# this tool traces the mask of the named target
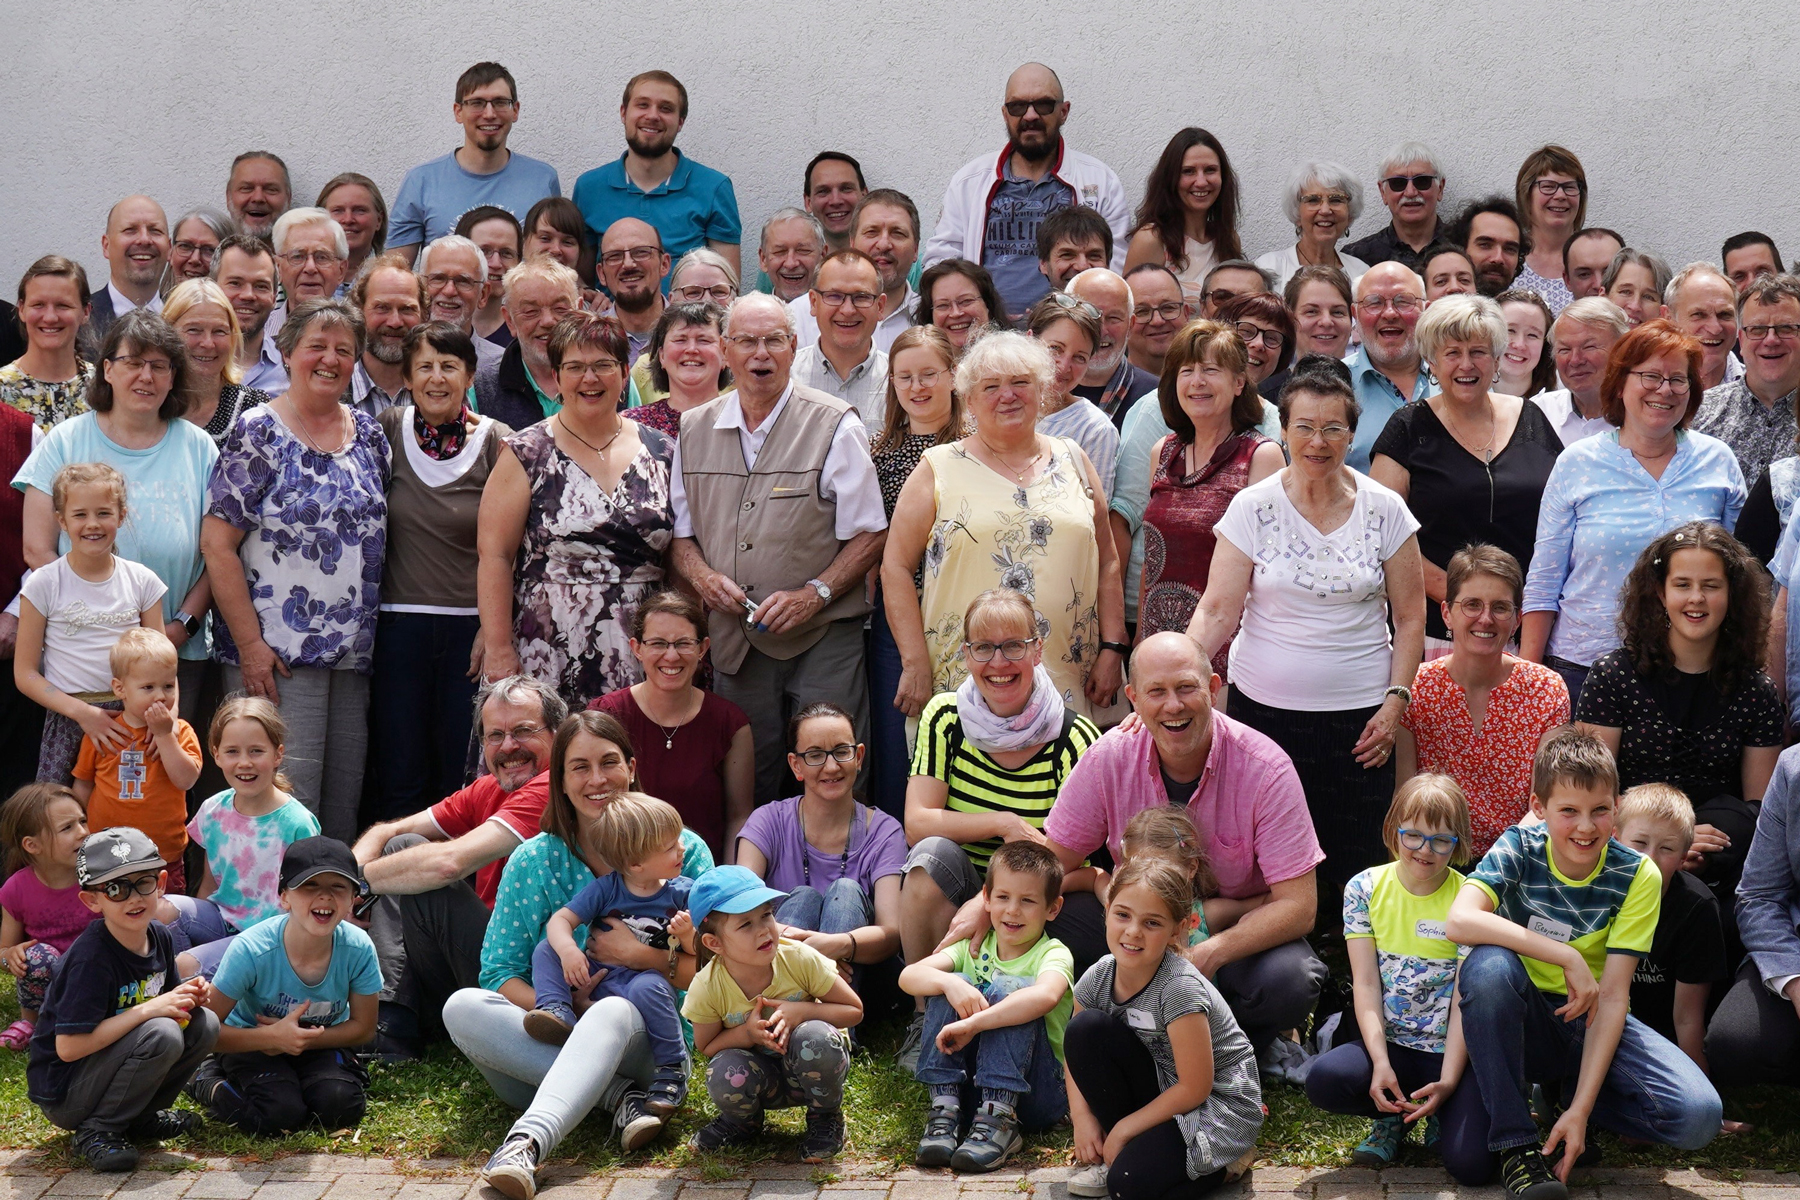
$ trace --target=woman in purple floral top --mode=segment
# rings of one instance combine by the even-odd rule
[[[323,300],[301,303],[289,316],[276,338],[292,383],[286,395],[243,413],[228,435],[212,474],[200,543],[225,629],[216,629],[216,654],[226,665],[226,688],[276,702],[289,727],[286,767],[296,797],[319,816],[325,834],[347,841],[355,837],[367,744],[369,684],[386,539],[389,447],[376,420],[340,402],[366,343],[362,315],[345,301]]]

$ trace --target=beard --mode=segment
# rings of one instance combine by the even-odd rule
[[[1016,137],[1011,140],[1012,151],[1028,162],[1037,163],[1048,160],[1055,154],[1059,141],[1058,137],[1052,134],[1043,134],[1041,143],[1034,145],[1025,145]]]
[[[403,361],[404,351],[402,341],[393,341],[382,338],[370,339],[368,347],[370,353],[379,361],[388,365],[397,365]]]
[[[657,158],[670,151],[673,147],[676,137],[675,133],[668,133],[656,141],[649,141],[628,133],[626,139],[629,150],[640,156],[647,158]]]
[[[660,294],[658,288],[654,285],[634,291],[619,291],[614,293],[614,305],[622,311],[637,314],[649,311],[654,305]]]

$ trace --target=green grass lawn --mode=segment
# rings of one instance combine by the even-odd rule
[[[440,1044],[420,1064],[372,1068],[368,1116],[356,1132],[310,1132],[277,1139],[255,1139],[215,1123],[168,1147],[185,1152],[266,1158],[296,1152],[359,1153],[403,1159],[458,1157],[477,1164],[496,1146],[515,1117],[453,1046]],[[901,1032],[897,1023],[872,1026],[852,1066],[846,1108],[852,1158],[909,1165],[926,1107],[924,1089],[892,1068],[892,1055]],[[1727,1114],[1757,1124],[1752,1134],[1721,1139],[1693,1155],[1629,1147],[1600,1134],[1606,1165],[1800,1170],[1800,1095],[1771,1087],[1727,1095]],[[698,1074],[690,1103],[661,1138],[637,1155],[621,1156],[608,1119],[591,1115],[558,1150],[555,1159],[597,1168],[618,1165],[688,1166],[717,1177],[733,1177],[736,1165],[758,1161],[794,1162],[802,1118],[798,1109],[771,1115],[768,1137],[745,1153],[715,1160],[685,1149],[686,1135],[713,1114]],[[1341,1166],[1368,1126],[1362,1121],[1320,1113],[1294,1088],[1272,1085],[1265,1093],[1270,1112],[1260,1143],[1261,1165]],[[73,1165],[68,1136],[50,1125],[26,1098],[23,1054],[0,1051],[0,1146],[45,1148],[54,1164]],[[1070,1138],[1066,1128],[1029,1140],[1024,1165],[1057,1165],[1069,1162]],[[0,974],[0,1028],[18,1016],[11,977]],[[1407,1165],[1435,1165],[1435,1158],[1412,1145],[1401,1161]]]

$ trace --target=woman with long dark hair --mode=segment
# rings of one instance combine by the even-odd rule
[[[1168,142],[1146,181],[1145,196],[1136,213],[1127,253],[1125,273],[1142,264],[1167,265],[1176,275],[1189,299],[1198,308],[1202,283],[1208,271],[1218,263],[1243,257],[1237,231],[1240,186],[1226,151],[1215,136],[1201,127],[1186,127]]]

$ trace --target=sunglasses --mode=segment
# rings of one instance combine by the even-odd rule
[[[160,872],[112,880],[85,890],[101,892],[109,901],[120,902],[128,900],[134,895],[145,896],[155,893],[160,883]]]
[[[1419,192],[1425,192],[1435,185],[1438,177],[1433,174],[1397,175],[1384,178],[1381,182],[1384,187],[1397,194],[1405,191],[1409,183]]]
[[[1041,117],[1047,117],[1059,106],[1060,101],[1053,98],[1039,98],[1031,100],[1018,100],[1005,102],[1004,107],[1007,114],[1015,118],[1022,118],[1028,110],[1034,112]]]

